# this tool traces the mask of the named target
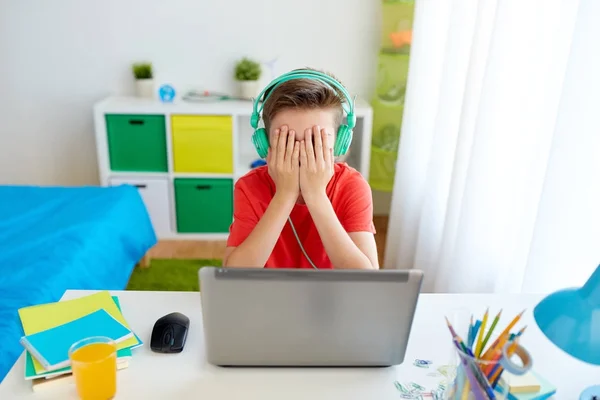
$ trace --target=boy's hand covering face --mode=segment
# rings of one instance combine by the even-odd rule
[[[276,186],[276,193],[287,196],[295,200],[299,194],[299,161],[300,143],[295,141],[295,132],[284,125],[275,131],[274,137],[268,152],[267,159],[268,171]]]
[[[325,129],[320,129],[319,126],[315,126],[311,129],[305,130],[305,135],[300,144],[300,189],[302,194],[305,199],[313,198],[317,196],[326,194],[326,188],[334,173],[334,164],[333,147],[330,138]]]

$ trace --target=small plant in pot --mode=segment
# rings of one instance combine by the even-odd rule
[[[135,78],[136,82],[136,93],[138,97],[147,98],[154,98],[154,82],[153,77],[152,64],[144,62],[142,63],[136,63],[132,65],[133,74]]]
[[[240,98],[251,99],[256,97],[260,91],[260,85],[259,80],[262,73],[262,69],[260,63],[248,58],[244,58],[236,64],[235,71],[235,78],[238,82]]]

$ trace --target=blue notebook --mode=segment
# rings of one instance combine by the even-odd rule
[[[68,354],[69,349],[71,345],[78,341],[89,337],[98,336],[108,337],[112,339],[117,343],[132,337],[133,333],[110,315],[103,308],[81,318],[45,331],[22,337],[20,341],[23,346],[39,361],[46,371],[50,371],[66,367],[70,364]]]

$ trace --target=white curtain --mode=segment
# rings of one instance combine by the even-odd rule
[[[384,264],[385,268],[417,268],[425,271],[424,292],[546,292],[583,283],[600,263],[600,0],[416,0],[409,77]]]

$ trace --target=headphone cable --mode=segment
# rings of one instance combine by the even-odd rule
[[[318,270],[318,269],[312,261],[306,252],[301,242],[294,226],[290,217],[288,215],[288,220],[292,229],[294,235],[297,241],[302,252],[312,267],[316,270]]]

